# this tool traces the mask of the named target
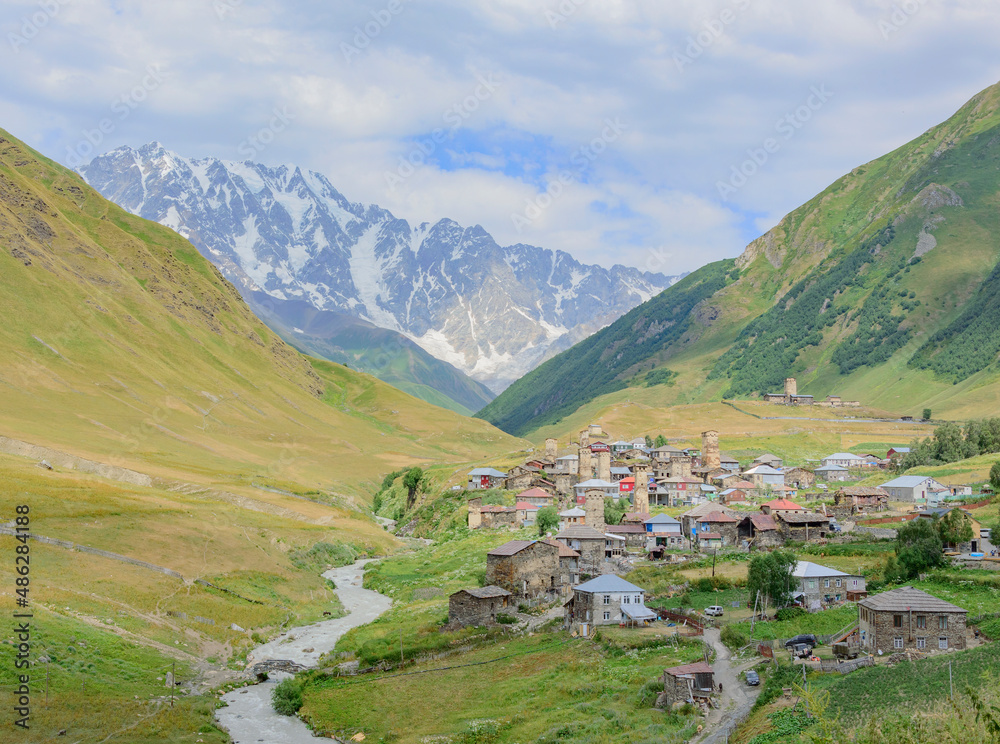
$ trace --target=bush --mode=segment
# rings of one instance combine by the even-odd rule
[[[496,616],[496,622],[499,624],[516,624],[518,621],[516,617],[509,615],[505,613],[498,613]]]
[[[776,615],[776,620],[781,621],[792,620],[798,617],[804,616],[806,612],[803,607],[794,606],[792,607],[787,607],[777,610]]]
[[[721,631],[720,636],[721,641],[729,648],[733,650],[746,646],[751,641],[748,637],[734,625],[724,625]]]
[[[658,678],[654,678],[647,681],[640,689],[637,704],[637,708],[649,708],[654,707],[658,696],[663,690],[664,686],[662,680]]]
[[[282,715],[291,716],[296,714],[303,704],[302,691],[302,684],[292,677],[284,680],[278,684],[272,692],[272,703],[276,712]]]

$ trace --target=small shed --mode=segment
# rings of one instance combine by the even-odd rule
[[[455,624],[463,626],[480,626],[496,622],[496,615],[508,607],[512,595],[509,591],[497,586],[489,586],[460,590],[449,597],[449,622]]]
[[[692,702],[695,697],[707,697],[714,689],[714,675],[712,667],[703,661],[667,668],[662,675],[666,700],[669,706],[675,703]]]

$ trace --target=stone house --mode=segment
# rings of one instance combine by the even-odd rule
[[[502,486],[504,480],[507,476],[507,474],[493,468],[485,467],[483,468],[476,468],[469,472],[468,490],[476,490],[493,488]]]
[[[543,541],[513,540],[487,553],[486,580],[488,584],[498,586],[519,597],[532,598],[559,591],[559,548]]]
[[[615,535],[624,539],[626,548],[630,547],[635,548],[644,548],[646,544],[646,528],[641,524],[627,524],[623,523],[618,525],[610,525],[606,527],[606,532],[611,535]]]
[[[759,464],[747,470],[742,474],[745,479],[753,483],[755,488],[759,491],[764,492],[778,486],[785,485],[784,472],[768,465],[763,464]]]
[[[560,529],[564,529],[569,526],[576,525],[584,526],[586,519],[586,511],[578,507],[575,507],[559,513],[560,522],[559,523]]]
[[[774,515],[775,522],[785,541],[803,541],[807,542],[811,540],[824,539],[830,532],[829,517],[822,514],[807,512],[784,512]]]
[[[768,514],[752,514],[743,518],[740,522],[737,529],[739,539],[741,543],[746,542],[753,549],[773,547],[778,547],[784,544],[784,537],[779,529],[774,517]]]
[[[737,503],[745,503],[748,499],[747,493],[741,489],[733,488],[729,488],[720,492],[719,497],[719,503],[726,505]]]
[[[884,489],[876,487],[841,487],[834,493],[834,500],[835,506],[852,506],[852,513],[878,511],[883,511],[888,507],[889,495]]]
[[[664,707],[669,707],[677,703],[694,702],[695,697],[708,697],[714,689],[714,676],[712,667],[703,661],[667,668],[662,675],[664,686]]]
[[[531,488],[516,495],[515,501],[528,503],[541,508],[553,506],[555,502],[555,497],[551,494],[539,488]]]
[[[785,513],[801,512],[805,511],[804,507],[786,499],[776,499],[760,505],[760,509],[762,513],[774,516]]]
[[[852,602],[867,595],[866,584],[863,576],[849,574],[817,564],[805,561],[798,561],[791,575],[798,581],[797,591],[793,592],[793,598],[809,610],[820,609],[849,600],[849,594]]]
[[[759,456],[753,460],[753,464],[763,464],[775,469],[781,469],[783,466],[783,459],[770,453],[766,453]]]
[[[562,591],[568,591],[570,587],[579,583],[580,571],[579,561],[580,557],[579,553],[565,545],[553,539],[542,541],[547,544],[555,546],[558,550],[559,562],[559,577],[556,585],[561,587]]]
[[[714,511],[697,519],[696,526],[699,537],[711,533],[718,534],[722,546],[732,546],[738,543],[738,528],[739,521],[734,517],[718,511]]]
[[[534,480],[542,475],[543,471],[539,468],[531,465],[518,465],[510,470],[504,482],[504,487],[509,490],[520,490],[530,488]]]
[[[784,469],[784,476],[785,484],[789,486],[793,486],[798,489],[805,489],[812,488],[816,482],[816,476],[812,471],[797,467]]]
[[[856,469],[860,469],[866,466],[866,459],[852,453],[839,452],[822,458],[821,463],[822,466],[835,465],[849,470]]]
[[[644,606],[645,590],[613,574],[607,574],[578,585],[573,588],[573,596],[565,605],[567,624],[588,623],[595,625],[622,624],[647,624],[657,618],[656,614]]]
[[[972,531],[972,540],[957,544],[948,542],[944,546],[946,550],[956,550],[963,553],[979,552],[983,547],[982,533],[983,525],[975,519],[970,511],[956,507],[942,507],[938,508],[929,508],[918,512],[918,517],[928,519],[942,518],[956,510],[965,517]]]
[[[493,505],[482,505],[482,497],[475,497],[468,500],[468,529],[519,529],[522,525],[516,508]]]
[[[679,548],[684,546],[685,538],[679,521],[665,514],[661,514],[646,518],[643,522],[643,526],[646,531],[646,538],[645,549],[650,550],[656,547],[664,547]]]
[[[685,538],[689,537],[698,530],[698,526],[697,521],[702,517],[717,512],[721,513],[734,518],[741,515],[734,510],[722,505],[714,503],[707,503],[695,507],[683,513],[680,517],[682,532]]]
[[[901,476],[882,484],[881,488],[887,492],[891,500],[913,502],[919,500],[926,500],[929,493],[942,490],[947,490],[947,487],[929,476]]]
[[[871,653],[888,654],[909,649],[923,651],[957,649],[964,649],[966,645],[966,610],[912,587],[906,586],[863,599],[858,605],[860,642],[862,647]]]
[[[605,562],[608,537],[604,533],[585,525],[570,525],[559,532],[555,537],[557,541],[576,551],[579,555],[579,566],[581,574],[599,574]]]
[[[511,592],[497,586],[488,586],[461,590],[449,596],[449,623],[461,626],[479,626],[491,624],[496,622],[496,615],[509,607]]]
[[[579,455],[567,455],[556,458],[556,462],[555,473],[562,473],[572,475],[578,474],[579,470]]]
[[[536,523],[536,517],[539,507],[526,502],[517,502],[515,505],[518,520],[525,526],[530,526]]]
[[[588,491],[597,490],[602,492],[603,496],[611,496],[617,500],[620,495],[618,484],[609,481],[596,478],[592,478],[577,484],[573,487],[577,505],[583,505],[586,501],[586,495]]]
[[[849,479],[850,473],[848,469],[837,465],[824,465],[815,469],[814,473],[817,479],[827,482],[842,482]]]
[[[701,481],[687,476],[676,476],[678,477],[657,478],[657,483],[660,491],[655,500],[655,504],[663,506],[674,506],[688,504],[700,491]]]

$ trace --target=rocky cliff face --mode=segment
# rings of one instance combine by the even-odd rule
[[[619,266],[609,269],[581,264],[570,255],[523,244],[501,247],[481,226],[464,227],[448,219],[414,226],[377,206],[349,202],[323,175],[289,166],[271,168],[255,163],[184,159],[153,142],[139,149],[119,148],[80,168],[80,174],[106,197],[138,215],[167,225],[187,238],[245,293],[259,291],[279,299],[306,301],[319,310],[345,312],[407,336],[431,353],[498,392],[548,358],[605,326],[675,282],[677,278]]]

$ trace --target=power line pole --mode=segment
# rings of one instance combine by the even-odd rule
[[[176,659],[172,663],[172,670],[171,675],[172,679],[171,690],[171,697],[170,704],[171,710],[174,706],[174,690],[176,686]]]

